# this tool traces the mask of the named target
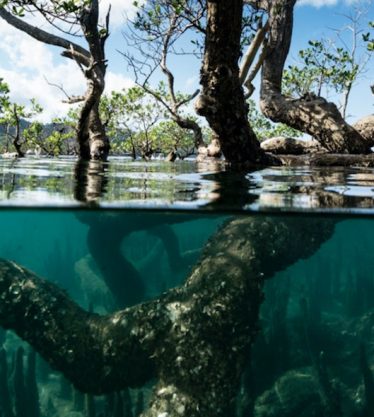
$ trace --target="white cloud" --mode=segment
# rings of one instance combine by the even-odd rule
[[[100,11],[101,21],[105,18],[110,4],[111,5],[110,24],[111,28],[116,29],[125,24],[127,18],[132,18],[135,14],[136,9],[133,4],[133,0],[101,0],[100,5]]]
[[[11,100],[27,106],[30,102],[30,98],[35,98],[45,110],[40,118],[44,121],[50,121],[52,117],[62,116],[66,114],[70,106],[62,102],[64,95],[59,89],[48,84],[48,82],[62,86],[69,95],[80,95],[85,92],[86,82],[83,75],[75,62],[59,56],[58,48],[49,47],[42,43],[15,29],[0,19],[0,31],[3,40],[0,44],[0,76],[9,84]],[[107,92],[131,86],[133,82],[122,75],[107,71]]]
[[[105,92],[108,93],[113,92],[111,91],[116,91],[129,88],[133,86],[134,86],[134,81],[130,79],[123,76],[123,75],[111,72],[108,72],[106,78],[106,85]]]
[[[300,6],[305,5],[310,5],[319,8],[319,7],[328,6],[332,6],[337,4],[337,0],[299,0],[298,3]]]
[[[57,88],[48,85],[47,78],[50,83],[63,84],[65,89],[73,94],[81,93],[85,87],[84,78],[76,64],[72,61],[59,57],[57,51],[52,53],[52,49],[8,25],[1,19],[0,24],[0,31],[3,36],[3,40],[0,44],[0,52],[2,56],[0,67],[0,75],[9,85],[11,99],[21,104],[28,105],[30,98],[34,98],[42,105],[45,110],[42,118],[47,119],[67,112],[68,106],[62,103],[63,95]]]
[[[313,6],[318,8],[326,6],[333,6],[339,4],[337,3],[342,3],[351,4],[356,2],[359,0],[298,0],[298,5],[302,6],[303,5],[308,5]]]

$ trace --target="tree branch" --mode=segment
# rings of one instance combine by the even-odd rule
[[[84,71],[82,65],[86,67],[89,67],[91,63],[91,59],[83,55],[74,49],[74,46],[71,44],[69,48],[61,52],[61,56],[66,57],[75,61],[81,69],[83,73]]]
[[[91,54],[85,49],[79,45],[72,42],[56,35],[51,34],[45,31],[26,22],[21,19],[14,16],[4,8],[0,8],[0,17],[4,19],[8,23],[12,26],[22,31],[35,39],[47,44],[57,46],[69,50],[71,46],[82,56],[89,60]]]
[[[84,101],[86,97],[82,96],[70,96],[63,87],[63,85],[61,85],[49,82],[47,78],[44,75],[45,81],[46,79],[47,84],[58,89],[66,96],[66,100],[62,100],[63,103],[72,104],[78,103]]]
[[[245,96],[246,99],[250,97],[253,93],[255,88],[254,87],[252,83],[252,82],[258,73],[261,68],[265,58],[267,51],[267,45],[266,41],[264,41],[263,46],[257,61],[255,65],[251,70],[248,75],[244,83],[244,85],[247,89],[248,90]]]
[[[199,95],[200,91],[200,89],[197,89],[194,93],[190,95],[186,98],[177,103],[176,109],[178,109],[185,104],[189,103],[191,101]]]
[[[269,7],[269,3],[271,3],[271,1],[269,0],[244,0],[243,3],[251,6],[256,10],[261,10],[268,11]]]
[[[345,122],[335,104],[313,94],[307,94],[296,101],[282,94],[282,82],[284,65],[289,52],[293,27],[293,13],[296,0],[272,0],[269,12],[269,23],[270,27],[266,53],[262,68],[260,99],[260,107],[264,115],[275,122],[280,122],[310,135],[320,142],[323,147],[332,153],[352,153],[357,154],[370,152],[371,142],[362,137],[354,128]]]
[[[156,317],[149,322],[145,317],[141,318],[141,311],[126,311],[105,318],[85,311],[69,299],[65,292],[48,282],[40,279],[30,272],[14,263],[2,260],[0,264],[0,292],[6,295],[7,300],[2,303],[0,309],[0,323],[6,328],[13,328],[19,335],[30,343],[54,367],[61,370],[80,390],[97,393],[114,391],[123,386],[141,384],[153,374],[146,351],[146,344],[140,341],[146,337],[145,331]],[[143,334],[131,335],[131,330],[134,330],[134,319],[140,326],[139,331]],[[128,362],[130,350],[132,363]],[[133,368],[136,362],[138,369]],[[83,373],[81,366],[85,369]]]
[[[249,46],[245,55],[241,66],[240,71],[239,80],[242,85],[245,81],[251,66],[260,47],[263,43],[266,35],[269,29],[269,25],[268,20],[264,27],[259,28],[254,38]]]

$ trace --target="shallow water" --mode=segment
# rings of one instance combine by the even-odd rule
[[[68,296],[83,308],[104,316],[120,309],[146,301],[162,300],[176,288],[186,305],[199,295],[194,288],[213,296],[216,280],[230,286],[231,272],[223,261],[240,255],[244,282],[257,279],[265,296],[258,317],[251,325],[260,329],[245,363],[241,361],[242,378],[235,402],[229,408],[229,417],[304,417],[327,416],[368,417],[373,415],[374,327],[374,220],[371,216],[371,172],[366,171],[364,180],[357,171],[330,170],[326,173],[306,170],[267,170],[242,176],[212,170],[196,174],[191,166],[168,165],[173,179],[155,176],[161,166],[133,165],[131,190],[144,180],[145,170],[156,177],[142,192],[134,192],[135,200],[125,200],[123,174],[118,167],[118,185],[110,174],[104,193],[93,186],[94,193],[87,196],[87,183],[79,195],[86,197],[78,200],[71,164],[65,161],[56,163],[55,176],[58,180],[51,189],[42,180],[51,169],[52,162],[33,161],[31,170],[13,180],[13,190],[3,199],[0,214],[0,258],[15,262],[67,291]],[[80,394],[57,370],[50,368],[38,355],[33,378],[29,346],[10,331],[0,333],[7,361],[0,363],[0,416],[75,416],[138,416],[152,399],[152,390],[159,377],[156,371],[141,386],[103,395]],[[216,276],[198,277],[205,261],[217,266]],[[210,315],[209,319],[215,340],[225,318]],[[339,190],[338,183],[344,180],[348,195],[354,188],[356,196],[347,196]],[[251,238],[257,250],[255,260],[244,247],[251,248]],[[225,336],[220,342],[229,346],[233,341]],[[193,338],[192,329],[186,328],[186,339]],[[317,206],[319,212],[312,216],[306,213]],[[199,366],[199,351],[191,355]],[[240,244],[233,253],[231,244],[237,240]],[[238,184],[247,184],[248,188],[239,192]],[[3,168],[3,179],[9,175],[8,168]],[[240,225],[239,229],[230,229],[235,222]],[[114,211],[102,207],[114,205]],[[229,291],[222,285],[222,295]],[[310,190],[318,190],[324,193],[314,194]],[[234,260],[230,268],[240,264]],[[248,292],[243,299],[253,297]],[[31,388],[36,378],[36,390]],[[223,235],[228,241],[219,242]]]
[[[54,159],[37,159],[29,158],[17,160],[0,159],[0,206],[23,207],[45,207],[78,208],[90,206],[118,209],[131,208],[142,208],[182,210],[245,212],[308,212],[372,214],[374,207],[374,170],[370,168],[302,167],[275,167],[245,173],[232,171],[219,162],[194,163],[186,161],[180,161],[173,164],[161,161],[143,162],[113,158],[107,163],[96,162],[80,163],[68,158]]]

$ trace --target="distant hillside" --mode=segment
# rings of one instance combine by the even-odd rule
[[[63,128],[63,124],[48,123],[43,125],[43,132],[44,136],[49,136],[54,130]],[[32,123],[24,119],[21,119],[21,129],[24,129],[28,127],[28,126]],[[0,136],[2,136],[6,134],[6,126],[0,124]]]
[[[70,133],[68,139],[64,141],[60,148],[59,152],[66,154],[75,154],[76,142],[75,135],[71,127],[64,129],[65,125],[61,124],[48,123],[43,125],[43,131],[39,139],[39,143],[42,148],[42,152],[47,153],[51,150],[53,153],[54,145],[46,145],[46,148],[43,148],[43,143],[44,139],[48,138],[55,130],[60,131],[64,133]],[[13,151],[12,138],[6,138],[6,125],[0,125],[0,153],[7,151]],[[23,119],[21,121],[21,132],[25,129],[30,126],[31,122]],[[29,149],[33,151],[34,145],[30,144],[23,144],[21,149],[25,152]],[[15,128],[10,129],[10,134],[15,133]]]
[[[30,124],[27,120],[21,119],[21,129],[27,128]],[[2,136],[6,134],[6,126],[0,124],[0,136]]]

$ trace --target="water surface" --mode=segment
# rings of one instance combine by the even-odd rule
[[[54,159],[32,159],[0,160],[0,206],[61,207],[83,207],[88,205],[103,208],[142,208],[184,210],[266,212],[324,212],[370,214],[374,206],[374,172],[373,168],[311,167],[275,167],[243,173],[234,172],[219,162],[198,163],[185,161],[170,163],[161,161],[141,162],[114,158],[107,163],[96,162],[80,163],[68,158]]]

